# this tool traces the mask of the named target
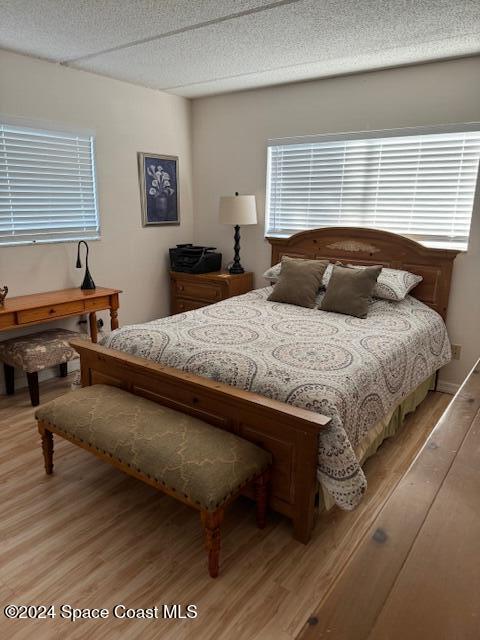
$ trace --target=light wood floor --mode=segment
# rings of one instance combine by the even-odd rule
[[[335,509],[319,518],[311,543],[307,547],[292,540],[289,522],[273,513],[264,532],[255,528],[252,505],[243,498],[228,511],[224,530],[220,577],[214,582],[207,574],[198,514],[110,467],[79,448],[57,438],[54,476],[46,477],[33,415],[26,393],[21,391],[12,399],[0,398],[0,638],[41,640],[46,639],[183,639],[285,640],[294,638],[344,565],[452,397],[432,392],[396,437],[384,443],[378,453],[365,464],[370,489],[356,512],[348,513]],[[7,621],[3,615],[3,607],[9,604],[70,604],[76,607],[111,607],[119,603],[135,608],[174,603],[198,605],[197,620],[104,620],[69,622],[65,620]],[[42,401],[48,401],[69,389],[69,379],[60,379],[41,385]]]

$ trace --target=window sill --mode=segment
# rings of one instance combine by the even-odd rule
[[[101,236],[100,235],[96,236],[91,236],[83,237],[79,236],[74,238],[57,239],[39,240],[12,241],[4,242],[0,242],[0,248],[9,247],[31,246],[46,245],[55,244],[76,243],[82,240],[88,242],[101,240]]]

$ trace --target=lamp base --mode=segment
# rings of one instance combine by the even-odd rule
[[[237,274],[241,274],[245,273],[245,271],[241,264],[237,263],[233,263],[231,267],[228,268],[229,273],[233,275]]]
[[[244,268],[241,266],[240,259],[240,229],[239,225],[235,225],[234,230],[235,228],[234,235],[234,260],[232,264],[228,270],[230,274],[241,274],[245,272]]]
[[[81,290],[95,290],[96,286],[91,275],[87,265],[86,269],[84,279],[81,286]]]

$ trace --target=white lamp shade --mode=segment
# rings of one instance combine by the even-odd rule
[[[220,223],[234,225],[252,225],[257,224],[257,215],[255,195],[239,195],[237,196],[224,196],[220,198],[220,206],[219,219]]]

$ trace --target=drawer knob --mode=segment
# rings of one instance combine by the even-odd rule
[[[49,311],[49,314],[53,314],[55,313],[55,309],[53,308],[52,307]]]
[[[184,290],[184,286],[182,285],[178,285],[178,289],[179,291],[183,291]]]

